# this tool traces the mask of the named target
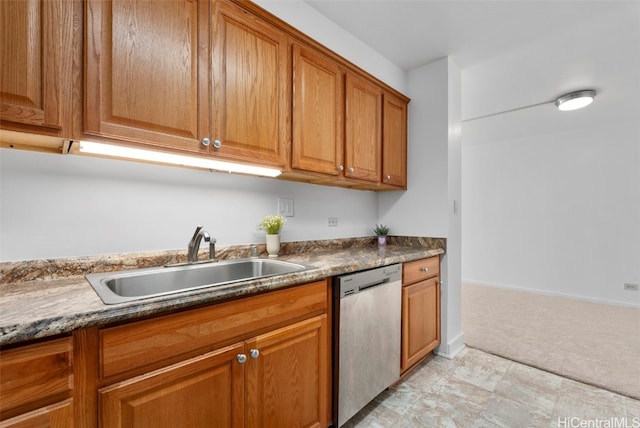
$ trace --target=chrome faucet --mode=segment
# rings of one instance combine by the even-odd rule
[[[198,225],[195,231],[193,236],[188,245],[188,263],[196,263],[198,260],[198,253],[202,238],[204,241],[209,243],[209,261],[216,261],[215,251],[215,247],[216,239],[210,237],[209,233],[203,230],[201,225]]]

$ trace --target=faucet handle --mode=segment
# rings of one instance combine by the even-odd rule
[[[217,261],[216,256],[215,243],[216,245],[216,238],[210,238],[209,245],[209,260],[215,262]]]

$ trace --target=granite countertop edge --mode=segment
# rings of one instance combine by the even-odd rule
[[[235,299],[307,283],[335,276],[392,264],[412,261],[445,253],[443,248],[432,249],[400,246],[390,246],[382,250],[373,248],[354,251],[350,250],[282,256],[280,260],[310,265],[316,268],[300,272],[254,280],[243,281],[223,286],[192,290],[118,304],[104,304],[83,275],[44,281],[29,281],[3,285],[0,301],[0,346],[66,334],[78,329],[103,325],[172,312],[178,310]]]

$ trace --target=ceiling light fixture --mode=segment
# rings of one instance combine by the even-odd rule
[[[126,159],[130,159],[150,162],[205,169],[224,172],[246,174],[271,177],[276,177],[281,174],[280,170],[273,168],[262,167],[235,163],[193,156],[188,156],[158,151],[108,144],[83,141],[80,141],[77,150],[81,153],[105,156]]]
[[[581,90],[566,94],[560,97],[555,100],[555,104],[558,109],[562,111],[569,111],[579,109],[587,106],[592,103],[594,99],[596,94],[596,90]]]
[[[487,114],[467,119],[461,120],[462,123],[488,118],[494,116],[510,113],[530,108],[554,103],[559,110],[564,111],[569,111],[579,109],[585,107],[593,102],[597,91],[589,89],[590,90],[581,90],[568,93],[554,100],[546,101],[514,108],[502,111]]]

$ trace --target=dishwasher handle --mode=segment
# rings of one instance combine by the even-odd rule
[[[401,279],[401,264],[394,265],[348,275],[337,278],[337,290],[335,290],[339,295],[340,299],[353,295],[370,288],[397,280]]]
[[[376,281],[369,283],[355,285],[347,284],[347,286],[342,286],[340,289],[340,298],[344,298],[358,293],[370,288],[390,282],[388,278],[381,281]]]
[[[366,289],[380,285],[387,283],[390,281],[390,278],[386,278],[380,281],[375,281],[367,284],[363,284],[359,285],[358,290],[359,291],[363,291]]]

